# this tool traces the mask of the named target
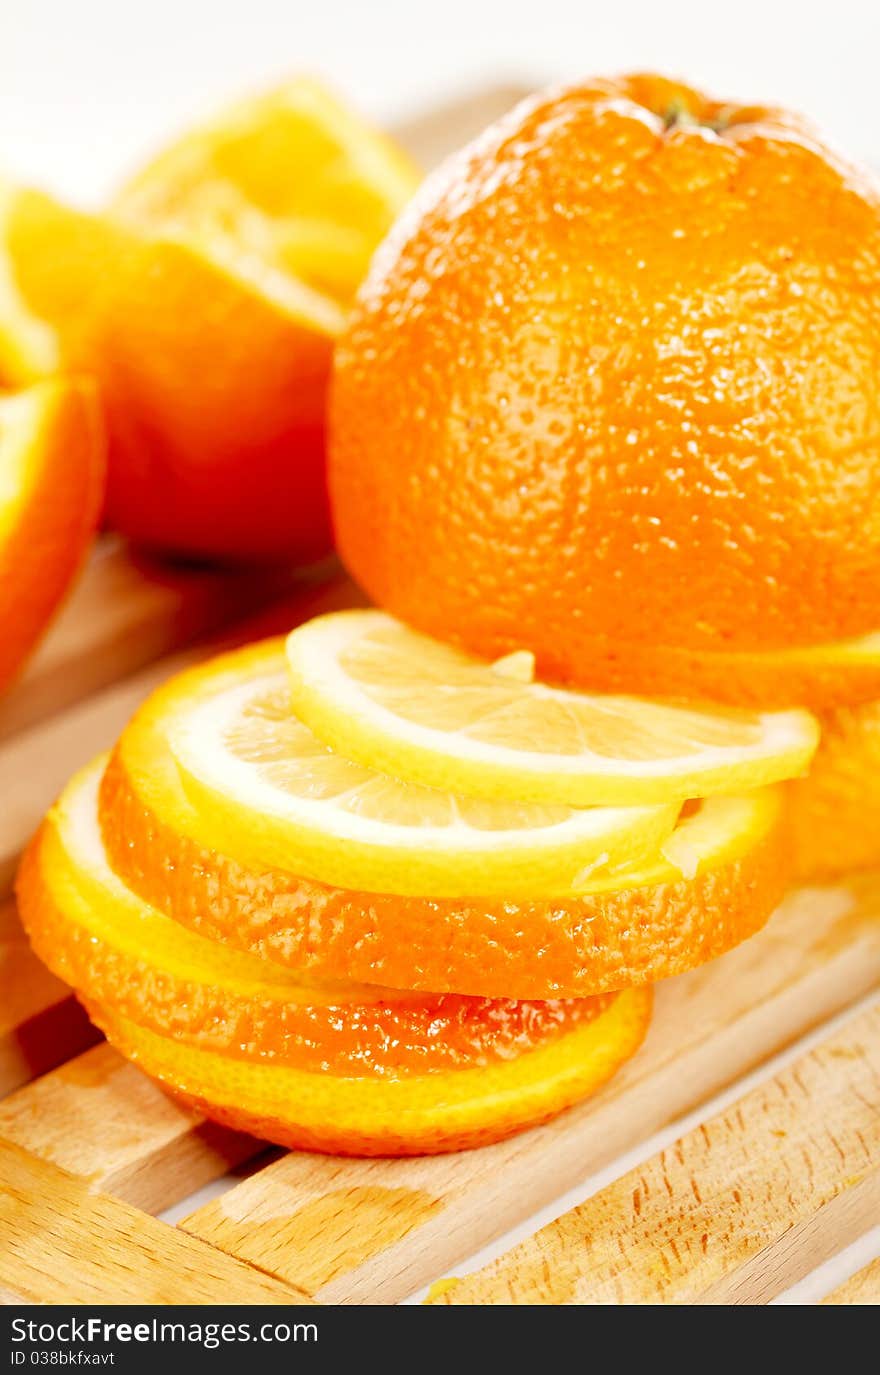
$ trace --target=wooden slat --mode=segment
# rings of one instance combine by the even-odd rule
[[[71,775],[94,755],[111,746],[138,705],[159,684],[184,667],[237,644],[292,628],[296,623],[322,612],[363,603],[363,598],[348,578],[338,572],[323,583],[301,586],[252,617],[198,643],[182,653],[160,661],[107,690],[0,745],[0,876],[0,894],[11,885],[20,852],[49,806]]]
[[[67,987],[54,977],[32,954],[17,919],[13,902],[0,902],[0,1097],[93,1043],[98,1036]]]
[[[240,1304],[295,1304],[307,1302],[304,1295],[116,1199],[90,1191],[86,1183],[8,1143],[0,1143],[0,1289],[18,1301],[63,1303]]]
[[[0,1139],[17,1143],[33,1155],[56,1164],[92,1186],[152,1213],[161,1212],[242,1162],[266,1150],[263,1142],[222,1128],[175,1104],[150,1080],[103,1042],[16,1092],[0,1103]]]
[[[880,1305],[880,1257],[858,1272],[822,1300],[822,1305]]]
[[[790,897],[765,931],[726,957],[659,988],[654,1023],[643,1050],[596,1099],[539,1129],[482,1151],[427,1160],[349,1161],[299,1154],[289,1155],[191,1215],[180,1225],[218,1246],[302,1287],[325,1303],[395,1301],[433,1279],[686,1110],[693,1107],[799,1035],[864,994],[880,980],[880,883],[862,884],[857,897],[842,890],[806,890]]]
[[[207,633],[284,591],[294,579],[290,571],[233,572],[165,566],[130,552],[121,542],[108,538],[100,541],[66,604],[17,685],[0,701],[0,741],[46,718]]]
[[[488,1266],[434,1296],[442,1304],[763,1304],[853,1241],[880,1216],[880,1004],[722,1112]]]

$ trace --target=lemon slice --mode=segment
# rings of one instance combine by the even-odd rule
[[[74,776],[49,814],[50,825],[43,839],[44,874],[51,896],[69,920],[84,929],[91,941],[137,960],[162,975],[274,1001],[340,1006],[350,1003],[367,1004],[382,1001],[418,1001],[424,994],[388,989],[375,985],[330,979],[286,967],[204,937],[186,929],[137,897],[111,868],[102,839],[98,817],[98,791],[107,756],[100,756]]]
[[[803,774],[816,747],[820,730],[806,710],[767,713],[656,702],[632,697],[589,694],[551,687],[531,680],[531,656],[521,651],[492,664],[415,632],[381,611],[347,611],[317,618],[293,631],[287,642],[294,709],[320,740],[361,763],[410,781],[467,796],[550,805],[634,805],[747,790]]]
[[[625,808],[574,809],[568,806],[477,800],[392,779],[326,748],[291,711],[289,678],[282,641],[234,654],[184,678],[178,695],[173,694],[165,728],[185,789],[218,849],[247,862],[272,866],[341,887],[407,895],[448,896],[554,896],[578,891],[602,867],[631,862],[656,854],[676,823],[678,804]]]

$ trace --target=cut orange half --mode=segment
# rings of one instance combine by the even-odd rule
[[[345,316],[335,302],[223,236],[207,239],[172,231],[148,232],[69,210],[36,191],[17,190],[0,197],[0,353],[17,381],[61,367],[92,374],[99,382],[109,433],[107,522],[141,544],[172,552],[257,561],[289,557],[305,563],[326,553],[331,543],[324,474],[324,402],[334,342]]]
[[[252,865],[217,847],[183,789],[165,735],[168,710],[179,689],[174,683],[156,692],[126,727],[101,784],[100,813],[104,839],[112,865],[139,896],[191,929],[298,968],[309,966],[326,975],[427,990],[525,998],[582,996],[667,977],[715,957],[762,927],[781,897],[788,877],[779,826],[780,791],[767,788],[742,798],[715,798],[683,818],[664,843],[670,859],[659,853],[641,865],[596,877],[581,895],[551,899],[400,896],[335,887],[265,865]]]
[[[99,412],[93,388],[86,382],[58,380],[38,384],[18,393],[0,396],[0,688],[4,687],[17,673],[46,628],[81,565],[95,531],[103,492],[104,448]]]
[[[259,96],[234,104],[172,143],[120,191],[112,207],[114,214],[135,223],[213,236],[224,235],[307,284],[347,305],[365,275],[373,251],[419,183],[419,173],[393,141],[355,114],[319,81],[301,76]]]
[[[476,797],[580,806],[641,804],[740,792],[803,774],[818,743],[818,724],[805,710],[766,713],[685,706],[636,698],[569,691],[532,680],[528,654],[512,654],[494,664],[416,632],[382,611],[353,609],[316,618],[293,630],[287,641],[294,711],[323,742],[362,764],[412,782]]]
[[[608,998],[531,1002],[403,992],[371,985],[321,979],[239,951],[186,930],[137,897],[110,868],[97,821],[98,785],[105,761],[101,757],[70,782],[27,852],[18,881],[21,914],[34,948],[55,973],[83,995],[152,1031],[195,1046],[252,1061],[291,1066],[314,1073],[386,1078],[489,1065],[545,1044],[601,1014]]]

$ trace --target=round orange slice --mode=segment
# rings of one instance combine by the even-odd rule
[[[816,719],[805,711],[765,712],[701,707],[634,697],[567,690],[533,679],[534,656],[520,650],[492,663],[419,633],[382,611],[361,609],[335,612],[311,619],[294,630],[286,640],[293,709],[321,741],[351,758],[399,778],[472,796],[581,806],[637,804],[738,793],[803,775],[819,741]]]
[[[104,453],[98,406],[92,387],[86,382],[59,380],[43,382],[17,393],[0,396],[0,689],[14,677],[49,623],[83,561],[98,520],[103,489]]]
[[[149,1030],[87,997],[82,1001],[109,1041],[183,1102],[218,1122],[291,1148],[316,1150],[345,1155],[396,1156],[439,1153],[486,1145],[544,1121],[595,1092],[637,1051],[650,1024],[651,989],[631,989],[612,998],[592,1020],[542,1046],[489,1066],[389,1080],[328,1076],[283,1066],[258,1064],[185,1045]]]
[[[183,789],[164,731],[167,689],[160,689],[139,711],[123,733],[101,783],[100,821],[111,865],[143,899],[191,929],[296,968],[310,967],[327,975],[415,989],[523,999],[583,996],[672,976],[722,953],[762,927],[783,894],[787,874],[780,830],[780,792],[766,788],[741,798],[713,798],[683,818],[653,859],[598,878],[578,894],[554,899],[413,897],[353,890],[307,879],[278,868],[251,864],[215,848]]]
[[[375,1077],[421,1074],[496,1063],[544,1044],[601,1014],[609,997],[535,1002],[410,993],[373,986],[322,980],[209,940],[184,929],[134,895],[109,867],[97,820],[98,784],[105,760],[101,757],[69,783],[26,854],[18,882],[22,916],[34,948],[55,973],[88,998],[161,1035],[238,1058],[290,1065],[309,1072]]]
[[[880,868],[880,700],[864,705],[838,709],[821,716],[822,739],[808,776],[788,786],[788,817],[796,876],[803,881],[829,879],[867,869]]]
[[[467,893],[506,897],[511,892],[536,895],[563,894],[580,888],[595,871],[652,855],[673,830],[681,802],[623,807],[581,807],[471,798],[399,779],[353,761],[326,747],[294,713],[283,641],[268,641],[218,658],[169,682],[158,696],[162,731],[197,815],[204,842],[259,868],[266,865],[331,884],[367,891],[438,897]]]
[[[434,997],[320,983],[187,933],[129,893],[107,864],[95,815],[101,759],[72,782],[29,847],[18,879],[21,915],[35,948],[55,972],[68,980],[109,1040],[175,1095],[217,1121],[287,1146],[361,1155],[401,1155],[453,1150],[484,1144],[545,1120],[600,1088],[639,1046],[650,1022],[651,990],[643,989],[553,1005],[496,1003],[489,1000]]]

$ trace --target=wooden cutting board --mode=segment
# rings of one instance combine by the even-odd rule
[[[67,989],[32,957],[8,895],[0,906],[0,1302],[395,1302],[447,1272],[513,1226],[535,1233],[471,1277],[434,1291],[436,1303],[765,1302],[880,1223],[880,1010],[864,1003],[880,986],[880,877],[847,884],[793,892],[762,934],[717,962],[658,988],[655,1020],[643,1050],[598,1097],[543,1127],[482,1151],[411,1161],[355,1161],[276,1151],[184,1112],[98,1038]],[[102,540],[73,597],[20,684],[0,705],[0,894],[7,893],[21,847],[69,773],[110,742],[149,690],[183,664],[225,645],[286,628],[321,610],[358,603],[357,590],[332,566],[293,577],[239,576],[166,568],[135,559],[119,542]],[[726,1088],[730,1103],[542,1230],[527,1227],[534,1212]],[[480,93],[412,123],[401,135],[426,166],[475,132],[521,94],[513,89]],[[173,1226],[155,1216],[247,1161],[248,1174]],[[876,1263],[833,1290],[828,1303],[878,1302]],[[756,1085],[738,1087],[739,1080],[809,1031],[816,1043]]]

